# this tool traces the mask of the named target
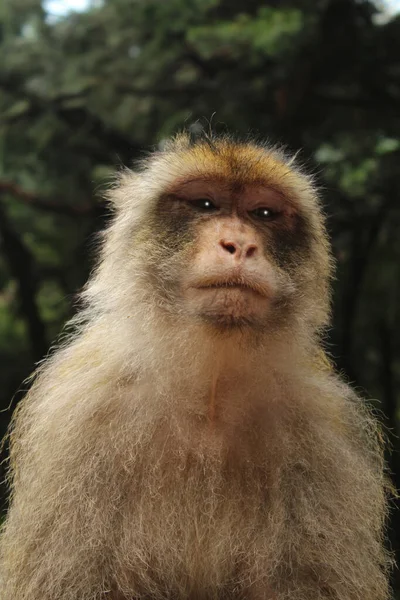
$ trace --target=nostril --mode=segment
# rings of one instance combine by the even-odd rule
[[[221,241],[221,245],[225,250],[231,254],[235,254],[235,253],[237,249],[235,245],[235,244],[227,242]]]
[[[225,248],[230,254],[234,254],[236,250],[235,246],[232,244],[225,244]]]
[[[252,257],[256,253],[257,247],[254,245],[250,245],[246,250],[245,256],[248,258]]]

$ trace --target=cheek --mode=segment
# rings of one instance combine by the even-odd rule
[[[287,228],[271,228],[264,241],[266,253],[271,256],[278,266],[292,275],[295,275],[299,268],[307,262],[310,256],[312,245],[312,241],[307,223],[303,217],[297,216],[293,227]]]
[[[192,215],[184,212],[178,215],[173,211],[160,208],[156,211],[152,217],[149,229],[152,233],[153,238],[155,242],[154,246],[162,249],[170,255],[183,250],[186,247],[192,242],[194,235],[195,223]]]
[[[196,225],[191,215],[182,215],[178,218],[169,212],[160,210],[154,214],[144,234],[147,239],[141,246],[142,261],[146,266],[146,272],[152,283],[153,288],[157,289],[160,294],[171,299],[176,295],[181,284],[182,273],[192,259],[194,251],[194,242]]]

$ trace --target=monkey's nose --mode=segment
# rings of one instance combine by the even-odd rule
[[[238,259],[243,259],[250,258],[256,254],[257,248],[256,244],[247,242],[240,243],[236,241],[224,240],[220,240],[220,245],[225,251],[234,256]]]

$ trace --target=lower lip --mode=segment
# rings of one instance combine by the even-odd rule
[[[259,295],[257,291],[250,287],[239,285],[229,285],[225,286],[223,285],[207,286],[196,288],[200,290],[219,291],[227,292],[232,291],[238,291],[251,293]]]

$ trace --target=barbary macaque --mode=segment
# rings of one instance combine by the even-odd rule
[[[193,140],[183,133],[144,160],[135,171],[124,170],[109,195],[115,215],[104,236],[100,260],[82,296],[84,305],[74,321],[75,330],[39,368],[32,387],[16,411],[10,434],[11,506],[1,535],[0,598],[10,600],[387,600],[390,558],[383,541],[387,506],[387,484],[379,426],[363,402],[331,368],[323,349],[322,335],[329,321],[332,261],[319,200],[313,181],[282,150],[258,143],[208,135]]]

